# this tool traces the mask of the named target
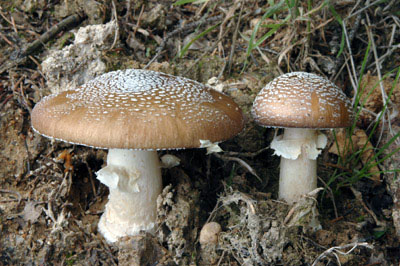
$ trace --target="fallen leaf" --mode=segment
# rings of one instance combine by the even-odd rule
[[[22,215],[23,219],[27,222],[31,222],[31,224],[35,223],[37,221],[41,214],[42,210],[42,208],[38,206],[37,207],[35,202],[30,201],[28,202],[27,202],[22,213]]]
[[[370,141],[368,141],[368,137],[364,130],[359,129],[355,129],[353,135],[351,136],[352,144],[354,145],[350,145],[349,140],[346,135],[346,129],[342,129],[337,131],[336,136],[337,143],[334,143],[329,150],[329,152],[335,154],[339,156],[346,157],[352,154],[361,150],[365,145],[365,148],[361,156],[361,163],[365,165],[371,163],[375,163],[376,161],[372,159],[375,154],[374,152],[374,148]],[[374,174],[369,178],[374,181],[379,182],[381,181],[380,172],[378,166],[373,166],[368,172]]]
[[[379,82],[379,77],[377,76],[371,75],[371,73],[366,73],[363,77],[361,81],[361,88],[363,88],[363,92],[360,101],[360,105],[365,99],[364,109],[369,110],[360,112],[360,119],[365,122],[369,123],[373,122],[376,118],[371,112],[378,114],[382,109],[384,105],[383,100],[381,88]],[[390,99],[392,103],[396,105],[400,105],[400,83],[397,83],[394,89]],[[385,78],[382,82],[386,94],[388,94],[392,88],[394,79],[389,78]],[[366,98],[370,92],[372,93]]]

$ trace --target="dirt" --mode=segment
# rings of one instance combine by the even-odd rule
[[[261,20],[273,1],[211,1],[173,6],[170,1],[54,1],[17,0],[0,2],[0,119],[0,265],[302,265],[397,265],[400,261],[400,239],[399,139],[392,139],[399,130],[398,84],[395,88],[384,122],[377,123],[377,131],[372,131],[376,115],[384,109],[380,88],[372,89],[382,75],[387,75],[382,86],[389,93],[399,67],[399,6],[392,1],[367,6],[363,12],[353,14],[365,4],[354,1],[336,1],[328,7],[317,1],[309,6],[298,2],[298,8],[286,9],[282,7],[272,15]],[[145,68],[190,78],[207,84],[233,98],[242,108],[246,121],[245,129],[235,138],[220,144],[225,153],[207,155],[204,149],[160,151],[159,155],[171,154],[179,158],[180,164],[163,171],[164,190],[158,199],[157,232],[153,235],[146,233],[122,239],[114,244],[107,243],[97,230],[97,224],[107,201],[108,189],[97,180],[95,173],[104,165],[107,152],[57,141],[51,141],[33,132],[30,126],[30,113],[34,105],[45,95],[80,85],[101,73],[124,68]],[[299,204],[291,206],[277,199],[279,160],[268,147],[275,130],[255,125],[251,115],[253,99],[265,84],[282,73],[299,70],[318,73],[331,79],[345,91],[349,97],[354,97],[354,71],[359,75],[370,37],[383,66],[377,71],[373,47],[366,60],[367,73],[360,82],[373,92],[366,98],[353,138],[366,140],[357,146],[357,152],[366,142],[371,149],[353,168],[340,163],[342,158],[326,149],[318,159],[319,186],[327,189],[315,193],[316,197],[304,197]],[[83,21],[63,30],[31,54],[23,55],[23,49],[65,18],[80,13]],[[218,222],[222,228],[217,243],[199,245],[199,232],[206,222]],[[368,163],[368,157],[380,162],[372,178],[351,179],[353,173]],[[343,18],[352,48],[351,55],[345,43],[343,54],[336,56],[341,47],[342,29],[334,14]],[[249,37],[259,39],[279,24],[279,29],[252,50],[248,51]],[[177,54],[193,39],[193,45],[181,58]],[[331,146],[335,144],[332,132],[326,130]],[[215,25],[214,29],[198,38],[200,33]],[[377,158],[373,157],[383,146],[384,150]],[[336,173],[341,173],[336,180],[330,179]],[[259,21],[261,26],[254,32]]]

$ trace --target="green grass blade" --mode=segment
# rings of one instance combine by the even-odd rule
[[[344,29],[345,25],[339,14],[336,11],[333,6],[330,2],[329,0],[325,2],[328,4],[329,9],[334,17],[342,27],[342,34],[341,39],[340,48],[336,57],[339,58],[342,53],[344,49],[345,43],[345,33]]]
[[[187,4],[196,2],[197,4],[200,3],[206,2],[208,0],[181,0],[174,2],[173,5],[176,6]]]
[[[210,27],[196,36],[188,43],[184,46],[177,56],[177,57],[181,58],[187,51],[193,43],[197,40],[201,38],[213,30],[218,26],[222,23],[221,22],[217,23],[217,24]]]
[[[257,23],[254,28],[250,37],[248,41],[248,45],[246,51],[246,59],[244,63],[243,72],[246,67],[248,62],[247,58],[248,59],[253,49],[257,46],[255,41],[257,33],[264,20],[269,17],[281,11],[285,3],[285,0],[282,0],[277,4],[269,8],[268,10]]]

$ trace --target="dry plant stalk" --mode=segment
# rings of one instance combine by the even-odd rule
[[[318,262],[324,258],[330,255],[334,255],[336,258],[339,265],[342,265],[339,258],[339,255],[349,255],[355,248],[360,247],[365,247],[371,249],[373,249],[373,245],[369,244],[366,242],[357,242],[353,243],[340,246],[335,246],[328,249],[318,256],[311,266],[316,266]],[[346,252],[340,251],[348,248],[352,248]]]

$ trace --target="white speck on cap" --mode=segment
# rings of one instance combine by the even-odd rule
[[[291,72],[280,76],[274,79],[263,88],[257,96],[254,102],[252,112],[253,116],[258,123],[267,127],[283,127],[324,129],[331,128],[346,127],[351,125],[353,118],[353,112],[351,104],[349,100],[343,92],[337,86],[327,79],[311,73],[301,72]]]
[[[39,134],[77,144],[102,148],[151,149],[167,149],[197,147],[201,146],[199,139],[207,139],[214,142],[228,139],[234,136],[242,130],[244,124],[242,114],[236,103],[226,96],[213,90],[209,87],[192,80],[152,71],[133,69],[127,69],[104,74],[73,90],[63,92],[43,98],[35,107],[32,112],[32,126]]]

